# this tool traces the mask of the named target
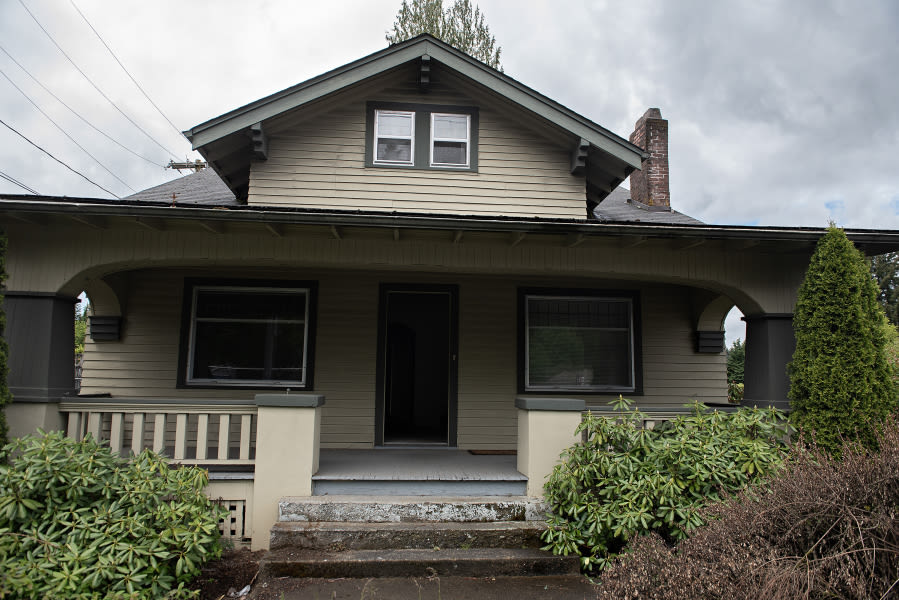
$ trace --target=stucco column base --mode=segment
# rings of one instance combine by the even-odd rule
[[[256,396],[257,410],[257,429],[252,518],[252,550],[269,549],[270,530],[278,518],[278,501],[286,496],[312,496],[312,476],[318,471],[320,437],[321,407],[324,403],[324,395],[261,394]]]
[[[516,405],[518,409],[518,432],[517,469],[528,478],[527,495],[531,497],[542,497],[544,485],[554,466],[558,463],[561,452],[579,441],[580,437],[574,433],[580,423],[585,404],[583,400],[560,398],[516,398]]]
[[[63,418],[59,411],[59,403],[55,402],[15,402],[6,406],[4,410],[9,428],[9,440],[29,434],[34,434],[39,427],[46,432],[64,430]]]

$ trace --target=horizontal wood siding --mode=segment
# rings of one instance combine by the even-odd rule
[[[378,286],[381,282],[459,284],[460,317],[459,321],[458,446],[464,448],[491,449],[514,448],[517,440],[517,413],[513,403],[517,392],[517,289],[521,286],[592,287],[622,289],[621,283],[568,278],[421,274],[414,272],[351,271],[301,269],[276,276],[319,281],[315,382],[315,392],[326,396],[322,425],[322,447],[370,447],[374,440]],[[252,400],[256,390],[228,389],[210,390],[176,389],[183,278],[198,272],[172,269],[131,272],[127,306],[120,342],[86,342],[82,394],[109,392],[118,397],[163,398],[208,398]],[[691,399],[724,401],[726,391],[724,354],[695,354],[689,287],[638,284],[627,287],[640,292],[642,309],[644,396],[632,398],[644,407],[684,404]],[[204,276],[269,277],[256,271],[232,269],[226,272],[206,271]],[[618,395],[587,396],[588,405],[604,405]]]
[[[266,161],[253,163],[250,175],[249,204],[456,214],[501,215],[586,218],[584,177],[571,176],[568,142],[561,136],[551,140],[541,133],[524,128],[511,107],[503,113],[476,98],[460,93],[449,84],[435,83],[425,96],[396,79],[384,89],[362,97],[357,93],[346,93],[334,99],[330,110],[316,112],[304,121],[301,112],[288,124],[276,124],[269,133],[269,155]],[[480,107],[477,173],[365,167],[366,100]]]

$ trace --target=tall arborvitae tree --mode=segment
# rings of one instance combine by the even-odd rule
[[[4,233],[0,230],[0,446],[6,443],[8,430],[3,407],[12,401],[12,397],[9,391],[7,380],[8,368],[7,358],[8,352],[8,346],[4,336],[6,320],[3,308],[3,283],[6,277],[5,266],[5,261],[7,245],[7,239]]]
[[[899,251],[871,257],[869,261],[870,269],[878,287],[878,299],[883,307],[887,317],[894,326],[899,326]]]
[[[896,391],[885,355],[885,318],[877,297],[877,290],[864,258],[841,229],[831,225],[818,244],[799,292],[794,318],[796,348],[790,365],[792,414],[790,418],[797,427],[813,433],[818,443],[832,453],[839,454],[842,439],[856,440],[869,447],[875,446],[875,429],[896,406]]]
[[[403,0],[392,30],[386,34],[386,39],[389,44],[395,44],[424,33],[428,33],[496,69],[501,70],[500,61],[501,48],[496,45],[495,38],[491,35],[484,16],[477,6],[472,7],[470,0],[456,0],[450,8],[444,10],[442,0]]]

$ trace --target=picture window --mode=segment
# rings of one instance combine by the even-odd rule
[[[298,389],[311,389],[312,349],[312,314],[315,292],[314,286],[282,287],[196,284],[189,286],[186,297],[189,319],[183,381],[187,386],[290,387]]]
[[[521,363],[523,391],[600,393],[607,392],[634,392],[637,388],[637,360],[634,306],[633,297],[609,297],[589,295],[554,295],[538,293],[524,293],[522,303],[523,365]]]

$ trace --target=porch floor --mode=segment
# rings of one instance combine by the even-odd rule
[[[466,450],[450,449],[324,449],[320,451],[319,470],[313,477],[314,494],[334,494],[379,493],[413,495],[451,493],[456,492],[462,495],[507,495],[522,494],[528,478],[517,470],[517,457],[513,455],[474,455]]]

